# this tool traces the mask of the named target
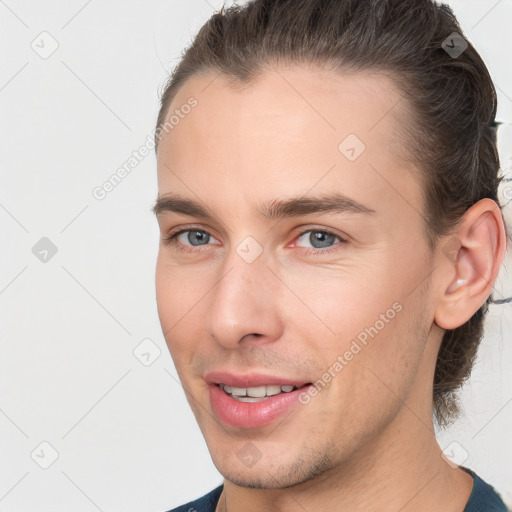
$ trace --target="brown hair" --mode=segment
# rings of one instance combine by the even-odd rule
[[[244,5],[221,9],[204,24],[170,76],[162,96],[157,128],[164,126],[169,107],[178,90],[189,77],[200,73],[219,72],[240,84],[249,83],[270,63],[302,64],[311,63],[328,65],[339,71],[381,71],[394,80],[412,114],[413,121],[407,127],[409,135],[403,140],[409,157],[422,171],[425,211],[425,230],[430,250],[434,249],[440,237],[449,234],[457,225],[468,208],[483,198],[490,198],[498,204],[499,168],[494,119],[497,105],[496,92],[487,68],[474,47],[467,41],[451,9],[430,0],[252,0]],[[439,425],[447,425],[460,414],[457,391],[469,376],[483,333],[483,320],[493,298],[489,297],[479,310],[462,326],[445,332],[436,363],[433,391],[435,417]],[[458,44],[460,49],[467,47],[459,56],[448,52],[455,47],[453,32],[459,35]]]

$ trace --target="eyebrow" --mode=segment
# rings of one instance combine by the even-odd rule
[[[266,220],[271,220],[317,213],[351,213],[374,214],[376,211],[350,198],[338,193],[333,193],[325,195],[312,197],[299,197],[283,200],[275,199],[261,206],[258,212],[259,216]],[[157,215],[166,212],[171,212],[203,218],[212,222],[215,218],[215,214],[198,202],[183,198],[179,195],[167,194],[162,196],[158,196],[152,209],[153,213]]]

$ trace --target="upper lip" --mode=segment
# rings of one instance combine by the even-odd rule
[[[207,372],[204,376],[204,380],[210,384],[222,384],[242,388],[247,388],[268,385],[290,385],[298,388],[310,382],[308,380],[288,378],[280,376],[260,374],[258,373],[236,374],[220,371],[213,371],[211,372]]]

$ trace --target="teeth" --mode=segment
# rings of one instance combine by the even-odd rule
[[[247,388],[247,396],[258,398],[263,397],[266,395],[266,386],[257,386],[259,387],[255,387]]]
[[[248,402],[253,403],[261,401],[265,399],[263,397],[259,398],[253,397],[237,397],[233,396],[234,399],[238,401],[244,402]]]
[[[246,388],[231,387],[231,394],[237,396],[246,396],[247,394],[248,389]]]
[[[295,386],[287,385],[280,386],[278,385],[272,385],[242,388],[220,384],[220,387],[227,393],[235,397],[248,397],[241,401],[252,402],[260,400],[251,400],[251,398],[259,399],[260,398],[272,396],[282,393],[288,393],[295,389]]]
[[[277,385],[269,385],[267,386],[266,387],[266,395],[269,396],[277,395],[277,394],[281,393],[281,386]]]

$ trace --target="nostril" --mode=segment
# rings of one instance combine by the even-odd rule
[[[250,333],[246,335],[241,339],[243,340],[247,338],[251,339],[249,338],[253,337],[258,338],[263,336],[263,334],[259,333]]]

